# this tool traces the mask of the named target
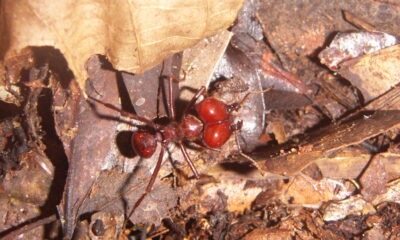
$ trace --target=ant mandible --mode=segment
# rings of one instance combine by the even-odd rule
[[[206,89],[203,85],[192,98],[187,105],[179,122],[176,117],[174,102],[172,98],[172,80],[180,80],[170,76],[168,78],[169,84],[168,89],[169,93],[168,98],[169,123],[165,125],[160,125],[150,120],[129,112],[127,112],[113,105],[90,96],[88,98],[93,101],[105,106],[118,112],[122,115],[141,122],[147,126],[147,129],[139,129],[132,134],[131,140],[132,148],[140,157],[149,158],[155,153],[158,144],[160,144],[161,148],[156,165],[144,193],[136,202],[127,217],[128,220],[146,196],[151,191],[162,164],[163,157],[168,146],[173,143],[178,145],[186,161],[194,175],[198,180],[199,174],[188,154],[186,148],[183,143],[189,141],[196,141],[201,140],[205,147],[212,149],[217,149],[223,146],[228,140],[233,132],[241,128],[242,122],[234,123],[231,112],[239,109],[242,103],[250,93],[246,94],[240,103],[228,105],[218,99],[211,97],[206,97],[196,104],[197,100],[204,95]],[[194,106],[197,116],[190,113],[189,112]]]

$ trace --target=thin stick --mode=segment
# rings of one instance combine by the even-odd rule
[[[376,27],[365,20],[348,11],[344,10],[343,11],[343,15],[346,21],[363,30],[372,31],[376,31]]]
[[[54,214],[53,215],[43,218],[31,223],[28,223],[2,236],[1,235],[3,234],[0,234],[0,239],[17,239],[18,236],[31,230],[37,227],[51,223],[57,220],[57,216],[58,215]]]

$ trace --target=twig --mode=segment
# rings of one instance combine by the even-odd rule
[[[57,220],[57,215],[55,214],[52,215],[38,220],[30,223],[26,223],[22,225],[18,226],[12,230],[7,230],[1,233],[0,234],[0,239],[16,239],[18,236],[19,235],[27,232],[37,227],[51,223]]]

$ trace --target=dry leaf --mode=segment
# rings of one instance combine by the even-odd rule
[[[244,240],[264,240],[271,239],[284,240],[288,240],[293,239],[293,234],[290,230],[284,229],[278,229],[262,228],[258,228],[245,236]]]
[[[180,191],[180,195],[183,196],[180,201],[181,209],[186,209],[194,205],[197,205],[196,213],[206,213],[218,207],[219,202],[221,202],[221,195],[226,198],[225,208],[229,211],[236,212],[240,212],[246,209],[250,209],[252,203],[259,193],[266,189],[255,184],[255,186],[248,186],[248,182],[256,182],[264,178],[257,172],[239,173],[225,169],[218,165],[212,169],[211,169],[206,173],[214,178],[214,181],[203,185],[198,184],[195,186],[185,185]]]
[[[382,194],[377,196],[373,201],[373,205],[377,205],[383,202],[393,202],[400,203],[400,194],[399,196],[400,188],[400,179],[398,179],[388,184],[386,192]]]
[[[369,111],[372,110],[400,110],[400,86],[396,86],[378,98],[375,99],[365,106],[365,110]]]
[[[333,202],[329,204],[325,210],[324,215],[324,217],[323,217],[325,221],[334,221],[342,219],[349,215],[353,215],[357,214],[358,215],[371,213],[372,215],[375,211],[375,210],[372,205],[363,199],[358,195],[356,196],[352,196],[347,199],[337,202]]]
[[[374,199],[377,195],[382,194],[386,192],[387,174],[383,160],[385,158],[379,154],[373,157],[370,161],[367,167],[360,178],[360,182],[362,187],[361,192],[362,195],[365,200],[370,201]]]
[[[351,195],[351,191],[341,181],[337,181],[332,179],[328,179],[324,178],[320,180],[315,180],[305,175],[299,175],[289,184],[288,185],[284,192],[283,200],[290,199],[291,204],[299,204],[307,206],[311,206],[319,207],[320,204],[325,201],[346,199],[345,198]]]
[[[327,178],[340,179],[342,178],[347,179],[353,178],[354,179],[358,177],[367,164],[371,157],[371,154],[364,149],[357,146],[351,146],[337,152],[333,155],[327,156],[322,156],[315,162],[318,166],[323,176]]]
[[[235,18],[242,5],[242,0],[214,1],[198,0],[194,1],[176,0],[172,1],[146,0],[122,1],[101,1],[89,0],[76,2],[64,0],[47,2],[22,0],[18,1],[1,1],[1,8],[8,11],[1,11],[2,24],[0,28],[2,35],[0,54],[4,56],[28,46],[52,46],[60,50],[64,55],[79,82],[82,90],[87,75],[84,69],[84,64],[88,58],[94,54],[105,54],[116,69],[132,72],[142,72],[160,62],[165,58],[195,44],[200,40],[230,26]]]
[[[400,45],[395,45],[362,57],[349,60],[342,64],[339,73],[348,80],[361,91],[366,102],[370,101],[386,92],[400,82],[400,72],[399,68],[400,60]]]
[[[385,48],[395,45],[398,41],[396,37],[382,32],[355,32],[351,33],[338,33],[333,40],[328,48],[324,49],[318,56],[321,60],[321,63],[327,65],[331,70],[335,70],[339,69],[341,64],[351,59],[362,56],[365,54],[370,54]]]
[[[215,69],[223,56],[230,41],[232,36],[232,33],[228,31],[224,31],[209,38],[203,40],[193,47],[185,51],[183,55],[183,61],[184,65],[183,68],[189,73],[185,81],[180,83],[180,88],[183,89],[186,87],[190,87],[195,89],[199,89],[202,85],[208,87],[212,76],[215,71]],[[188,101],[193,97],[193,93],[189,91],[182,91],[180,98]]]

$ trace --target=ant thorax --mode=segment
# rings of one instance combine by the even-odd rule
[[[191,141],[200,140],[203,129],[203,125],[202,121],[195,116],[191,114],[188,114],[184,116],[179,125],[179,133],[181,134],[181,138]]]

